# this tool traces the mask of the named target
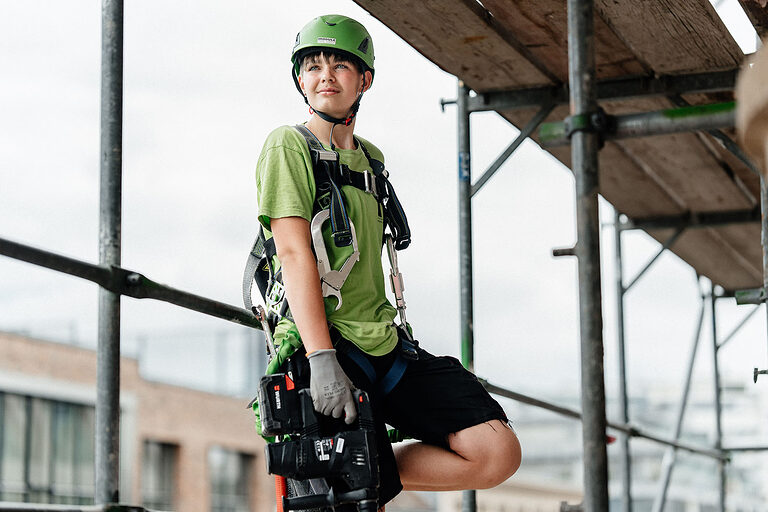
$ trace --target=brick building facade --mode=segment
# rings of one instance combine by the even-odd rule
[[[221,510],[266,512],[274,509],[274,488],[272,480],[263,469],[264,443],[254,430],[252,415],[243,400],[145,380],[140,375],[136,359],[121,358],[121,502],[191,512]],[[93,491],[93,409],[96,397],[96,353],[92,350],[0,333],[0,468],[0,501],[88,503]]]

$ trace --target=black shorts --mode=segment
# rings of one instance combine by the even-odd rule
[[[418,360],[410,360],[402,377],[392,390],[384,396],[379,396],[376,385],[372,383],[358,364],[345,354],[344,347],[352,343],[335,335],[334,343],[337,347],[337,356],[340,364],[355,386],[366,391],[371,401],[376,427],[380,474],[379,505],[382,506],[397,495],[402,489],[393,450],[388,437],[386,425],[390,425],[409,437],[431,444],[448,448],[447,435],[495,419],[507,422],[507,416],[497,401],[493,399],[473,374],[464,368],[456,358],[447,356],[435,356],[418,347]],[[380,377],[386,374],[401,349],[399,345],[392,353],[380,357],[366,355]]]

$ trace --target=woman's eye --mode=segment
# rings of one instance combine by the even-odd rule
[[[336,68],[345,69],[347,68],[347,65],[345,64],[336,64]]]

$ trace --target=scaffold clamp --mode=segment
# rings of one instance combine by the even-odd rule
[[[566,117],[564,121],[565,137],[570,140],[574,133],[580,131],[598,133],[601,149],[604,144],[603,134],[615,131],[616,122],[614,116],[608,115],[603,108],[599,107],[594,111],[573,115]]]
[[[738,290],[734,293],[737,305],[745,305],[749,304],[758,305],[766,301],[766,296],[764,288],[756,288],[752,289]]]

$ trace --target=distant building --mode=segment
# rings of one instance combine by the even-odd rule
[[[254,430],[253,416],[244,400],[143,380],[135,359],[121,358],[121,484],[120,501],[161,510],[247,512],[269,512],[275,507],[273,479],[264,472],[264,443]],[[93,503],[94,409],[96,394],[96,353],[92,350],[0,333],[0,501],[84,504]]]
[[[141,505],[155,510],[253,512],[271,512],[275,509],[273,480],[264,470],[264,443],[254,431],[252,413],[246,409],[246,400],[146,380],[141,377],[136,359],[121,358],[121,502]],[[94,415],[96,375],[96,353],[92,350],[0,332],[0,501],[89,504],[93,497]],[[496,488],[477,492],[478,512],[558,512],[561,502],[577,505],[582,499],[581,431],[579,422],[562,418],[550,412],[522,406],[515,411],[515,427],[523,444],[523,460],[520,472]],[[715,463],[709,458],[681,453],[673,475],[666,511],[712,511],[717,498]],[[765,397],[735,385],[723,388],[725,446],[757,445],[768,437],[768,407]],[[735,454],[729,467],[728,492],[729,510],[767,511],[768,453]],[[658,487],[664,447],[642,440],[633,440],[633,490],[636,512],[649,510]],[[651,389],[631,401],[632,414],[642,428],[662,437],[669,437],[676,409],[677,393]],[[711,447],[714,416],[709,389],[694,387],[684,425],[685,441]],[[461,492],[404,492],[387,507],[388,512],[460,512]],[[612,509],[619,509],[621,493],[619,443],[609,445]],[[578,400],[561,398],[560,403],[577,408]]]
[[[583,475],[581,435],[581,424],[547,411],[522,406],[514,424],[524,447],[523,463],[517,477],[543,485],[581,488]],[[718,503],[718,481],[717,464],[712,458],[678,451],[664,510],[691,512],[715,511]],[[750,446],[766,446],[768,437],[768,401],[763,391],[726,384],[723,388],[723,426],[725,447]],[[733,453],[731,462],[727,467],[727,507],[729,511],[768,511],[768,451],[752,453]],[[643,390],[639,396],[630,398],[631,421],[645,431],[666,439],[672,439],[681,391],[654,385]],[[637,437],[631,441],[633,510],[637,512],[650,511],[658,491],[666,447]],[[692,387],[684,422],[682,440],[688,444],[704,447],[713,447],[715,418],[711,384]],[[608,445],[611,510],[621,510],[622,489],[621,474],[622,461],[619,442]],[[561,397],[557,403],[578,409],[578,398]],[[608,403],[609,410],[615,409],[615,404]]]

